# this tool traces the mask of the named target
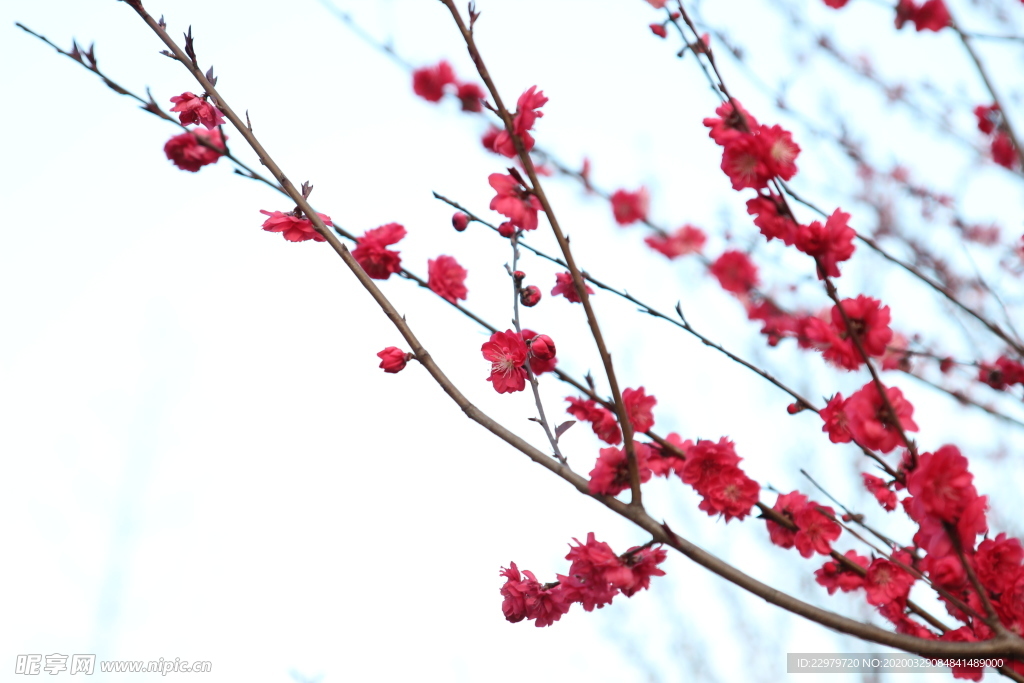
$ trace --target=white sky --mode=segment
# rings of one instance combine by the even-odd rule
[[[24,653],[96,653],[100,659],[210,659],[216,680],[288,681],[290,670],[331,680],[680,680],[783,679],[786,651],[868,650],[787,618],[674,556],[652,590],[590,615],[576,609],[549,629],[503,621],[497,571],[511,560],[547,579],[566,569],[566,543],[591,531],[620,551],[647,539],[469,422],[417,366],[387,377],[374,354],[402,341],[327,246],[289,243],[260,229],[260,209],[289,210],[279,196],[231,173],[226,162],[190,175],[169,165],[161,146],[176,131],[107,89],[94,76],[12,26],[17,19],[64,47],[96,41],[100,66],[122,85],[163,102],[194,85],[126,6],[116,2],[12,0],[0,7],[4,129],[0,191],[7,215],[0,259],[0,536],[8,550],[0,592],[0,669]],[[509,324],[508,245],[477,228],[459,236],[449,225],[451,210],[431,198],[433,189],[484,212],[491,195],[485,176],[504,167],[477,144],[484,122],[412,97],[408,74],[359,41],[313,0],[291,3],[181,0],[149,7],[177,36],[191,23],[201,62],[215,65],[221,91],[236,110],[250,112],[255,132],[292,179],[313,181],[316,207],[356,234],[390,221],[406,224],[402,263],[425,275],[427,258],[452,253],[470,270],[468,306],[499,326]],[[726,227],[752,242],[740,199],[717,170],[719,155],[698,124],[715,103],[690,58],[679,64],[645,26],[659,16],[639,0],[598,3],[483,0],[478,39],[507,102],[535,83],[551,98],[537,127],[537,141],[573,165],[589,154],[602,187],[651,187],[658,221],[703,225],[712,235],[709,253],[721,251]],[[785,490],[806,486],[797,469],[807,467],[842,495],[853,496],[854,454],[828,445],[814,416],[783,419],[786,397],[604,293],[595,298],[625,386],[643,385],[658,398],[658,427],[690,438],[732,436],[753,478]],[[695,264],[651,259],[639,231],[614,228],[608,209],[569,183],[548,184],[581,264],[668,311],[678,299],[702,329],[744,351],[756,330]],[[487,336],[438,300],[399,280],[384,287],[450,377],[485,410],[543,447],[529,395],[497,396],[478,348]],[[857,601],[830,599],[807,579],[819,564],[767,546],[760,522],[724,525],[697,512],[694,492],[656,483],[651,498],[655,511],[709,550],[832,609],[869,614]],[[415,64],[450,58],[460,76],[472,79],[471,65],[444,8],[437,2],[339,2]],[[863,38],[887,13],[858,1],[840,16],[810,3],[811,19],[906,65],[962,63],[939,35]],[[1020,439],[911,386],[925,448],[964,438],[984,453]],[[567,370],[601,373],[579,309],[548,296],[523,322],[554,337]],[[1008,221],[1008,241],[1020,233],[1021,195],[996,170],[984,169],[961,183],[968,211]],[[738,34],[759,42],[765,74],[788,59],[760,2],[742,0],[717,13]],[[804,188],[833,203],[850,176],[826,173],[836,156],[813,138],[800,136]],[[781,349],[760,357],[814,397],[841,386],[800,354]],[[574,466],[586,474],[599,445],[586,428],[575,427],[562,440]],[[924,177],[947,151],[900,140]],[[763,123],[777,117],[734,70],[737,86]],[[744,666],[743,628],[764,643],[756,672]],[[521,266],[547,295],[555,270],[534,259]],[[885,289],[870,264],[851,272],[851,287]],[[1020,473],[979,468],[979,488],[1020,479]],[[566,389],[549,381],[544,389],[548,411],[560,416]],[[909,317],[922,295],[910,293],[892,309]],[[830,96],[810,90],[796,95],[819,106]],[[865,120],[879,109],[865,101],[853,120]],[[247,159],[240,136],[228,134],[234,150]]]

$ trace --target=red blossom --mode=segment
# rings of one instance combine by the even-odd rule
[[[546,335],[540,335],[529,329],[523,328],[522,333],[522,338],[529,348],[530,366],[535,376],[554,370],[557,364],[556,348],[552,339]]]
[[[164,146],[165,155],[180,169],[196,173],[203,166],[215,163],[225,152],[215,150],[225,150],[225,142],[219,129],[214,129],[207,132],[198,129],[185,132],[170,138]],[[207,145],[213,145],[214,149]]]
[[[687,224],[680,228],[674,233],[668,236],[654,235],[645,238],[645,243],[660,253],[671,259],[688,254],[701,252],[706,241],[706,236],[703,231],[694,226]]]
[[[736,99],[732,99],[721,104],[716,110],[717,117],[710,117],[703,119],[703,125],[709,129],[709,136],[718,144],[722,146],[733,139],[758,128],[759,124]],[[736,105],[735,110],[732,104]]]
[[[685,463],[685,459],[676,455],[671,449],[663,448],[660,444],[650,443],[651,455],[647,463],[655,476],[667,477],[672,473],[680,474]],[[675,432],[666,435],[665,440],[674,446],[680,451],[685,454],[689,448],[693,446],[691,439],[685,441]]]
[[[543,112],[538,111],[548,100],[542,91],[538,91],[536,86],[532,86],[521,95],[517,103],[517,110],[513,118],[513,131],[522,141],[525,151],[529,152],[534,146],[535,142],[530,132],[537,119],[543,117]],[[507,130],[500,130],[496,135],[491,147],[495,151],[509,158],[517,156],[515,146]]]
[[[637,389],[626,388],[622,393],[623,402],[633,430],[637,432],[645,432],[652,428],[654,424],[652,409],[657,402],[655,397],[645,395],[644,386]]]
[[[907,475],[907,489],[914,498],[910,508],[912,519],[921,520],[926,515],[934,515],[944,522],[956,523],[967,506],[979,496],[973,484],[973,476],[968,470],[968,461],[955,445],[946,445],[931,453],[923,453],[918,458],[917,467]]]
[[[848,260],[855,251],[853,240],[856,233],[848,224],[850,215],[837,209],[822,225],[819,221],[815,221],[806,226],[800,225],[796,233],[794,243],[797,249],[817,259],[820,264],[818,275],[819,279],[823,279],[822,269],[825,276],[840,277],[838,263]]]
[[[797,491],[793,491],[787,494],[780,494],[773,508],[774,511],[788,518],[793,521],[797,513],[808,505],[808,498],[803,494]],[[774,521],[766,517],[766,522],[771,542],[783,548],[794,548],[796,531]]]
[[[821,431],[828,433],[831,443],[849,443],[854,439],[850,431],[847,417],[844,408],[845,402],[841,393],[835,395],[819,413],[825,424]]]
[[[581,299],[573,281],[572,274],[568,272],[556,273],[556,285],[551,291],[552,296],[563,295],[569,302],[580,303]],[[595,293],[589,285],[584,285],[588,295],[592,295]]]
[[[875,558],[868,568],[864,586],[866,590],[868,603],[877,606],[895,602],[901,606],[905,606],[906,600],[912,585],[915,581],[914,577],[894,563],[883,558]]]
[[[449,302],[454,303],[459,299],[466,300],[468,291],[464,283],[468,271],[460,265],[453,256],[442,255],[428,261],[428,285],[431,290]]]
[[[919,32],[926,30],[938,31],[950,25],[951,21],[950,13],[942,0],[929,0],[919,6],[912,0],[899,0],[896,9],[895,25],[897,29],[901,29],[907,22],[915,23],[915,29]]]
[[[565,397],[570,404],[566,411],[581,421],[590,422],[595,433],[601,440],[612,445],[616,445],[622,442],[622,434],[614,414],[602,406],[597,405],[596,401],[573,397]]]
[[[513,176],[495,173],[489,175],[489,184],[497,193],[490,203],[490,208],[509,218],[512,224],[524,230],[535,230],[538,226],[538,219],[537,212],[543,210],[537,197],[525,190]]]
[[[298,242],[311,240],[322,242],[326,239],[318,232],[310,220],[298,216],[293,212],[284,213],[279,211],[270,212],[265,210],[259,212],[269,217],[262,225],[264,230],[272,232],[280,232],[287,241]],[[333,226],[331,219],[326,214],[317,214],[326,226]]]
[[[794,522],[798,528],[794,537],[794,543],[797,549],[803,557],[809,558],[816,552],[827,556],[831,551],[831,544],[841,535],[842,527],[829,516],[834,517],[835,511],[830,507],[820,505],[814,502],[810,502],[794,512]]]
[[[761,487],[738,467],[740,460],[731,441],[723,437],[717,443],[707,440],[700,440],[687,449],[687,457],[680,473],[682,480],[693,487],[704,498],[698,507],[710,515],[723,514],[727,522],[734,518],[743,519],[758,500]]]
[[[482,345],[481,350],[484,358],[492,363],[490,373],[487,379],[492,383],[494,389],[499,393],[512,393],[524,390],[527,376],[526,370],[523,366],[526,360],[527,348],[520,335],[511,329],[504,332],[496,332]]]
[[[734,190],[740,190],[746,188],[761,189],[766,187],[773,175],[766,161],[767,153],[763,140],[755,134],[742,132],[728,139],[725,144],[721,166],[722,171],[729,177]]]
[[[990,135],[998,128],[1002,121],[1001,112],[998,104],[994,104],[986,106],[980,104],[973,110],[977,120],[977,126],[980,131],[986,135]]]
[[[896,420],[905,432],[917,431],[918,427],[913,420],[913,406],[904,399],[900,388],[886,388],[886,394],[896,414],[894,420],[874,383],[869,382],[846,400],[843,409],[846,415],[849,431],[859,444],[870,449],[887,453],[903,444]]]
[[[782,215],[782,198],[772,192],[768,195],[759,195],[746,203],[748,214],[755,216],[754,223],[768,240],[779,239],[789,246],[794,244],[799,227],[790,217]]]
[[[758,284],[758,277],[757,268],[745,253],[734,250],[729,250],[720,255],[711,266],[709,270],[718,280],[723,290],[742,295],[746,294]]]
[[[534,285],[530,285],[523,288],[520,294],[520,303],[526,307],[532,307],[538,304],[542,297],[539,287]]]
[[[622,189],[615,191],[610,197],[614,218],[619,225],[628,225],[638,221],[643,221],[647,219],[650,201],[649,193],[646,188],[642,187],[633,192]]]
[[[1010,590],[1014,582],[1021,575],[1022,563],[1024,559],[1024,549],[1019,539],[1008,537],[1005,533],[1001,533],[994,539],[985,539],[979,544],[974,558],[974,562],[978,577],[982,584],[994,593],[1001,594]],[[1024,612],[1024,603],[1020,607]]]
[[[169,99],[176,105],[169,110],[179,114],[179,120],[182,125],[202,125],[211,130],[224,123],[222,112],[216,107],[208,102],[206,95],[198,96],[190,92],[185,92]]]
[[[883,508],[887,511],[892,511],[896,508],[898,500],[896,494],[882,478],[866,473],[861,474],[865,487],[876,499]]]
[[[625,450],[614,447],[600,449],[599,455],[594,468],[590,473],[589,492],[595,494],[616,495],[630,487],[628,460]],[[634,441],[634,448],[641,483],[647,482],[652,476],[652,472],[647,465],[650,451],[647,446],[639,442]]]
[[[860,294],[856,299],[846,299],[841,302],[842,308],[834,305],[831,311],[831,321],[837,335],[831,346],[822,353],[825,359],[845,369],[854,370],[864,365],[864,360],[851,335],[846,323],[847,318],[858,336],[864,351],[870,356],[879,357],[885,354],[887,347],[893,336],[889,323],[891,318],[888,306],[882,306],[880,301]]]
[[[478,113],[483,110],[482,102],[485,97],[484,91],[478,84],[472,83],[459,83],[457,87],[457,91],[456,95],[461,102],[461,107],[463,111]]]
[[[386,280],[393,274],[401,271],[401,258],[398,252],[389,250],[384,247],[397,243],[407,234],[406,228],[397,223],[390,223],[367,231],[363,236],[357,239],[357,246],[352,251],[352,255],[370,278]]]
[[[765,162],[770,175],[780,177],[784,180],[790,180],[798,170],[795,161],[801,150],[799,146],[793,141],[791,133],[780,126],[775,125],[771,127],[761,126],[758,129],[762,145],[766,152]]]
[[[625,563],[631,571],[632,577],[630,585],[620,588],[625,596],[630,597],[640,590],[644,590],[649,588],[651,576],[665,576],[665,572],[657,566],[667,558],[667,553],[662,547],[640,549],[636,546],[627,550]]]
[[[950,667],[954,679],[958,679],[978,681],[982,680],[984,672],[984,667],[955,665],[967,659],[955,658],[950,660],[953,665]],[[975,642],[979,639],[972,631],[970,626],[963,626],[957,629],[948,631],[940,636],[938,639],[945,642]]]
[[[993,137],[991,144],[991,150],[993,161],[997,164],[1013,171],[1019,165],[1020,161],[1019,157],[1011,139],[1006,133],[1000,132]]]
[[[821,585],[827,588],[829,595],[833,594],[838,590],[849,592],[864,586],[865,577],[849,567],[844,563],[837,560],[831,560],[815,571],[815,580]],[[867,558],[858,554],[854,550],[845,552],[845,557],[855,564],[867,569],[869,562]]]
[[[438,102],[443,98],[445,86],[456,83],[455,74],[450,64],[443,59],[435,66],[422,67],[413,71],[413,91],[419,96],[431,102]]]
[[[386,373],[398,373],[406,367],[407,363],[413,356],[413,354],[404,352],[400,349],[396,347],[388,347],[376,354],[381,360],[379,367],[383,369]]]

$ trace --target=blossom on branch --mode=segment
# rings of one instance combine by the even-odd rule
[[[614,414],[606,408],[598,405],[596,401],[573,397],[565,397],[570,404],[566,411],[581,421],[591,422],[594,433],[603,441],[612,445],[616,445],[622,442],[622,433],[616,418]]]
[[[413,89],[415,94],[431,102],[438,102],[443,98],[445,86],[456,83],[455,74],[450,64],[443,59],[436,66],[419,68],[413,71]]]
[[[311,239],[318,242],[322,242],[326,239],[318,232],[312,222],[306,218],[298,211],[284,213],[279,211],[270,212],[265,210],[260,210],[261,213],[269,217],[262,225],[263,229],[270,232],[281,232],[284,238],[289,241],[296,242],[306,241]],[[331,219],[327,215],[318,213],[321,220],[328,227],[333,226]]]
[[[407,233],[405,227],[397,223],[390,223],[367,231],[363,236],[357,239],[357,246],[352,251],[352,255],[370,278],[386,280],[393,274],[401,271],[401,258],[398,252],[386,249],[387,246],[394,244],[404,238]]]
[[[887,453],[904,443],[899,430],[901,426],[904,432],[917,431],[918,427],[913,420],[913,406],[904,398],[900,389],[895,387],[886,388],[886,396],[896,415],[891,415],[889,409],[874,382],[869,382],[847,399],[843,408],[850,433],[859,444],[869,449]]]
[[[535,140],[529,133],[538,118],[543,117],[543,112],[538,111],[548,100],[542,91],[538,91],[536,86],[532,86],[519,97],[517,104],[517,110],[513,118],[513,131],[522,141],[524,149],[527,153],[534,148]],[[518,155],[508,130],[498,130],[490,146],[492,150],[507,157],[512,158]]]
[[[449,302],[454,303],[459,299],[466,300],[468,291],[464,283],[468,271],[460,265],[453,256],[442,255],[428,261],[428,285],[431,290]]]
[[[610,447],[601,449],[594,468],[590,473],[589,491],[593,494],[615,495],[631,487],[630,481],[627,454],[624,448]],[[633,441],[640,483],[648,482],[652,475],[652,471],[647,465],[650,454],[650,448],[641,442]]]
[[[381,360],[379,367],[383,369],[386,373],[398,373],[406,367],[408,361],[413,357],[413,353],[407,353],[396,347],[388,347],[376,354]]]
[[[179,114],[179,120],[182,125],[202,125],[211,130],[224,123],[223,115],[217,107],[209,103],[205,94],[201,97],[189,92],[185,92],[169,99],[176,105],[169,110]]]
[[[839,560],[831,560],[815,571],[815,581],[826,588],[830,596],[838,590],[848,592],[864,587],[865,577]],[[854,550],[846,551],[844,556],[854,564],[861,566],[865,569],[870,565],[867,558],[858,554]]]
[[[646,188],[642,187],[638,190],[632,191],[620,189],[614,192],[610,197],[614,218],[619,225],[628,225],[638,221],[643,221],[647,219],[650,202],[650,195]]]
[[[484,358],[491,362],[491,370],[488,379],[498,393],[512,393],[524,390],[527,377],[527,373],[524,365],[527,354],[527,348],[521,336],[512,329],[504,332],[496,332],[482,345],[481,350]]]
[[[494,173],[489,175],[489,184],[497,193],[490,203],[490,209],[508,217],[513,225],[523,230],[535,230],[538,226],[538,212],[543,210],[537,197],[531,192],[527,190],[511,175]]]
[[[184,132],[169,139],[164,147],[165,155],[180,169],[196,173],[203,166],[215,163],[224,155],[225,143],[220,130],[216,128],[207,132],[199,130]]]
[[[687,224],[668,236],[654,235],[646,237],[644,241],[652,248],[670,259],[674,259],[680,256],[701,252],[706,241],[706,236],[703,231],[694,226]]]
[[[820,265],[818,269],[818,277],[822,280],[825,276],[832,277],[840,277],[838,263],[848,260],[854,252],[853,239],[857,233],[847,224],[851,215],[836,209],[824,224],[817,221],[799,227],[795,235],[794,243],[797,249],[815,258]]]
[[[757,267],[745,253],[734,250],[729,250],[720,255],[709,268],[710,273],[714,275],[723,289],[734,294],[745,295],[758,285],[758,276]]]
[[[581,303],[581,299],[570,272],[566,272],[556,274],[556,285],[551,291],[552,296],[562,295],[570,302],[577,303]],[[589,296],[595,293],[589,285],[584,285],[586,291]]]

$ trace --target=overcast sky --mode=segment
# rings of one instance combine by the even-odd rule
[[[197,87],[125,4],[114,2],[12,0],[0,8],[4,129],[0,191],[7,214],[0,260],[0,533],[8,553],[0,599],[0,667],[13,666],[16,654],[95,653],[99,658],[212,660],[214,680],[525,680],[782,680],[787,652],[861,648],[777,613],[676,556],[649,591],[590,615],[577,608],[549,629],[503,621],[498,570],[513,560],[545,581],[566,570],[567,543],[592,531],[620,552],[648,539],[467,420],[418,366],[393,376],[378,370],[376,352],[403,341],[329,248],[312,242],[293,244],[260,229],[261,211],[293,208],[272,190],[233,174],[226,160],[192,175],[172,167],[161,148],[178,129],[141,111],[85,70],[12,25],[18,20],[62,46],[95,42],[99,66],[121,85],[160,102]],[[293,181],[312,181],[314,206],[354,234],[393,221],[407,226],[402,264],[425,276],[427,259],[452,253],[469,269],[469,307],[501,329],[510,326],[509,244],[476,226],[459,235],[434,190],[487,214],[488,176],[506,165],[479,147],[484,121],[413,97],[408,72],[354,36],[316,0],[289,3],[181,0],[147,6],[177,37],[191,24],[201,64],[215,67],[221,91],[236,111],[249,111],[255,133]],[[716,104],[691,56],[681,61],[645,27],[659,15],[641,0],[596,3],[483,0],[477,40],[507,102],[533,84],[549,96],[537,141],[573,167],[589,155],[602,187],[651,188],[654,218],[674,227],[687,221],[707,228],[714,255],[733,231],[754,244],[741,201],[718,171],[718,153],[699,126]],[[594,297],[624,386],[643,386],[658,397],[657,428],[692,438],[732,437],[752,477],[783,490],[808,486],[797,471],[805,466],[847,496],[862,462],[827,442],[814,415],[785,418],[787,397],[605,292]],[[743,311],[692,262],[670,264],[644,248],[641,231],[616,228],[606,204],[554,179],[549,187],[583,267],[668,311],[680,300],[692,321],[742,350],[758,346]],[[497,396],[478,348],[488,335],[432,295],[394,278],[383,287],[448,375],[484,410],[543,448],[529,393]],[[712,551],[759,577],[844,613],[870,614],[860,602],[828,597],[808,579],[817,564],[767,545],[759,521],[725,524],[699,513],[692,490],[652,484],[653,510]],[[461,78],[478,81],[448,14],[438,2],[361,1],[337,4],[415,65],[449,59]],[[943,36],[893,35],[885,8],[858,2],[840,15],[808,2],[810,20],[910,68],[930,59],[937,70],[965,73]],[[1020,438],[911,385],[926,448],[963,437],[987,454]],[[546,295],[523,323],[555,338],[564,369],[604,380],[579,307]],[[769,82],[800,71],[777,39],[783,26],[756,0],[707,12],[753,44]],[[1007,240],[1020,233],[1021,194],[987,166],[961,184],[968,212],[1007,222]],[[806,135],[804,187],[828,206],[848,191],[849,175],[829,175],[836,154]],[[841,387],[791,348],[759,355],[816,397]],[[562,438],[573,468],[588,473],[600,444],[584,425]],[[953,152],[901,137],[922,176]],[[771,101],[735,68],[731,75],[762,122],[774,122]],[[547,295],[557,269],[528,258],[521,267]],[[876,294],[886,288],[870,263],[850,273],[852,283]],[[549,412],[561,417],[567,389],[551,380],[542,388]],[[808,87],[794,96],[824,109],[845,107]],[[742,666],[752,637],[768,658],[756,672]],[[979,489],[1021,475],[979,467]],[[233,151],[258,168],[239,135],[228,132]],[[876,144],[886,161],[904,157],[899,144]],[[850,118],[864,121],[882,106],[865,102]],[[902,310],[909,315],[923,294],[908,293]],[[530,241],[553,251],[553,240],[540,231]]]

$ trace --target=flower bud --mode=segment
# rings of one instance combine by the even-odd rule
[[[652,33],[662,38],[667,38],[667,32],[665,26],[661,24],[656,23],[652,23],[649,27]]]
[[[456,231],[461,232],[467,229],[469,221],[469,217],[465,214],[457,211],[452,218],[452,224]]]
[[[556,354],[556,349],[553,341],[548,335],[539,335],[530,340],[530,349],[533,356],[538,359],[544,361],[554,358]]]
[[[398,373],[406,367],[407,363],[413,356],[413,354],[404,352],[396,347],[389,347],[376,354],[381,360],[379,367],[388,373]]]
[[[521,283],[525,277],[525,273],[521,270],[517,270],[513,272],[513,277],[516,283]]]
[[[507,221],[500,224],[498,228],[498,233],[502,236],[507,238],[511,238],[516,231],[515,226],[511,222]]]
[[[521,304],[527,307],[534,307],[541,299],[541,292],[537,286],[531,285],[521,290],[520,299]]]

